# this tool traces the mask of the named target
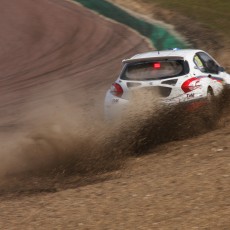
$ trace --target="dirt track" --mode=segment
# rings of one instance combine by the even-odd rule
[[[217,130],[192,139],[161,145],[149,151],[149,155],[126,159],[126,167],[108,170],[103,174],[86,176],[82,174],[60,175],[55,174],[31,176],[27,175],[5,176],[19,168],[17,161],[23,166],[22,156],[15,153],[21,149],[21,136],[36,132],[38,127],[45,126],[43,131],[48,137],[46,141],[54,142],[51,149],[49,145],[45,151],[66,151],[65,145],[73,145],[77,148],[76,132],[65,130],[82,123],[81,115],[82,111],[98,111],[90,115],[91,121],[99,119],[104,94],[119,70],[121,59],[148,49],[148,44],[135,33],[120,25],[109,22],[77,5],[59,0],[40,0],[35,3],[28,0],[14,1],[2,0],[0,11],[0,26],[1,30],[0,45],[1,53],[0,57],[1,75],[0,93],[1,151],[1,180],[0,196],[1,202],[0,229],[193,229],[229,229],[230,199],[230,188],[229,133],[230,121],[226,116]],[[32,154],[26,162],[31,162],[33,167],[41,155],[42,147],[36,156]],[[29,141],[31,148],[26,148],[27,152],[34,153],[41,144],[32,145]],[[50,128],[50,122],[53,129],[57,129],[58,137],[53,137]],[[93,133],[86,141],[91,140],[99,134]],[[12,160],[7,158],[12,155],[16,157]],[[48,161],[46,153],[43,158]],[[15,144],[14,152],[10,152]],[[8,162],[7,168],[3,163]],[[27,143],[23,140],[23,146]]]

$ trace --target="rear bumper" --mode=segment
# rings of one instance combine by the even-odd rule
[[[207,104],[207,101],[205,97],[204,97],[199,93],[193,93],[194,97],[189,97],[188,94],[184,94],[174,98],[168,99],[160,99],[156,101],[153,102],[153,106],[159,108],[167,108],[165,109],[178,105],[180,105],[185,109],[189,111],[194,111],[198,109]],[[122,98],[116,97],[112,95],[108,92],[105,99],[104,110],[105,119],[108,120],[112,120],[121,118],[129,106],[130,105],[130,101]],[[135,107],[139,107],[138,103]],[[149,103],[147,103],[148,105],[149,107]]]

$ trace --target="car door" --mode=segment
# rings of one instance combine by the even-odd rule
[[[211,56],[204,52],[198,52],[197,55],[202,63],[202,68],[200,69],[205,77],[207,77],[210,79],[209,83],[213,90],[215,95],[218,94],[219,91],[222,90],[223,84],[223,77],[220,71],[220,67],[218,64]]]

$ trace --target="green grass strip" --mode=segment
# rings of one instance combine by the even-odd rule
[[[150,39],[156,49],[161,50],[175,48],[185,48],[189,46],[186,43],[168,31],[167,29],[141,19],[133,16],[128,13],[120,8],[104,0],[74,0],[80,3],[84,6],[90,9],[95,11],[104,16],[120,23],[124,24],[137,31],[142,35]]]
[[[144,2],[153,5],[158,5],[164,8],[169,9],[179,14],[190,18],[197,23],[201,23],[211,29],[215,34],[215,31],[220,32],[227,37],[229,41],[230,29],[230,0],[210,0],[206,1],[198,0],[141,0]],[[189,26],[188,24],[184,26]]]

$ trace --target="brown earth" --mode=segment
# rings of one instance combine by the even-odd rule
[[[147,125],[141,123],[138,127],[134,126],[112,128],[104,125],[101,121],[104,95],[120,68],[120,60],[135,53],[148,50],[149,46],[144,39],[125,27],[104,19],[78,5],[60,0],[41,0],[34,3],[29,0],[13,1],[2,0],[0,11],[1,82],[0,113],[0,144],[1,148],[0,159],[0,196],[1,202],[0,229],[229,229],[230,199],[230,170],[229,149],[230,121],[226,110],[221,120],[212,132],[200,134],[201,124],[194,121],[185,127],[180,126],[182,117],[163,116],[160,120],[161,124],[148,120]],[[156,139],[146,145],[141,142],[147,135]],[[186,135],[178,135],[180,129],[185,131]],[[133,154],[136,149],[140,150],[138,156]]]

